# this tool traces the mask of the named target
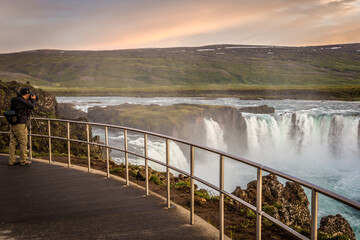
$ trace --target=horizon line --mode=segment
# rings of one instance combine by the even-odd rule
[[[165,49],[188,48],[198,48],[214,46],[246,46],[263,47],[290,48],[313,47],[323,47],[327,46],[344,45],[349,45],[360,44],[360,42],[352,42],[350,43],[337,43],[321,45],[295,45],[297,46],[291,45],[281,45],[253,44],[255,45],[249,44],[234,44],[226,43],[224,44],[218,43],[206,45],[186,46],[180,46],[158,47],[149,47],[129,48],[107,49],[86,50],[68,49],[70,50],[62,49],[49,48],[39,49],[34,49],[24,50],[12,52],[4,52],[0,53],[1,54],[5,54],[24,53],[28,52],[45,51],[51,51],[84,52],[98,52],[115,51],[138,50],[161,49]]]

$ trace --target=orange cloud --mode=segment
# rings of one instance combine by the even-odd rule
[[[199,40],[199,36],[219,32],[218,36],[214,37],[203,44],[220,43],[229,43],[221,39],[232,39],[230,43],[300,45],[328,43],[338,39],[339,43],[360,41],[356,34],[344,29],[354,29],[360,24],[355,21],[343,21],[347,18],[355,19],[360,10],[350,2],[336,1],[290,1],[286,4],[282,1],[258,1],[257,4],[245,1],[240,4],[235,1],[228,1],[229,5],[218,2],[207,3],[206,8],[201,3],[191,3],[173,8],[161,9],[150,14],[144,14],[150,21],[140,18],[133,24],[133,28],[125,32],[119,32],[111,37],[87,47],[94,48],[99,48],[103,47],[108,49],[121,48],[148,47],[166,46],[166,41],[174,42],[181,45],[183,39],[189,39],[183,43],[192,41],[192,45],[203,45]],[[329,30],[333,33],[330,37]],[[193,37],[193,41],[188,40]]]
[[[81,0],[75,2],[68,0],[61,1],[39,0],[28,1],[24,0],[13,1],[9,0],[3,0],[0,12],[0,31],[8,34],[0,34],[0,52],[41,48],[78,49],[86,50],[176,46],[189,46],[221,43],[292,45],[326,44],[330,42],[339,41],[336,43],[360,42],[359,28],[360,24],[360,0],[355,0],[270,0],[254,0],[194,1],[187,0],[179,1],[146,0],[130,1],[117,1],[113,0],[88,2]]]

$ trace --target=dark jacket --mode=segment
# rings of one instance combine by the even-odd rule
[[[18,97],[14,97],[11,101],[11,105],[10,110],[13,110],[18,114],[19,118],[19,124],[26,124],[27,120],[28,119],[30,115],[29,110],[33,110],[34,108],[34,100],[31,99],[30,101],[26,100],[22,97],[20,96],[16,96]]]

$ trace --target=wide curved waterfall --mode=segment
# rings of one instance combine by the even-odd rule
[[[73,102],[77,108],[86,111],[89,107],[96,106],[103,107],[125,103],[170,105],[180,103],[216,105],[229,106],[239,109],[245,106],[258,106],[264,104],[275,108],[275,114],[259,114],[241,113],[246,127],[242,129],[237,129],[226,124],[226,115],[223,122],[217,122],[211,116],[203,118],[202,135],[196,138],[204,140],[201,144],[245,158],[279,170],[333,191],[360,202],[360,102],[310,101],[285,100],[281,101],[261,100],[248,101],[231,98],[213,99],[191,98],[128,98],[114,97],[70,98],[58,98],[59,102]],[[245,188],[248,182],[256,179],[256,170],[241,163],[225,159],[225,190],[231,192],[238,186]],[[319,194],[319,219],[325,215],[341,213],[351,224],[358,239],[360,235],[360,214],[356,211]],[[219,156],[202,151],[196,150],[195,174],[218,187],[219,181]],[[170,142],[170,163],[189,173],[189,147],[185,147],[175,142]],[[165,162],[165,144],[163,140],[149,138],[149,156],[159,160]],[[143,136],[129,135],[129,147],[131,151],[142,153],[143,149]],[[110,144],[123,145],[123,135],[119,132],[110,132]],[[123,161],[123,154],[113,151],[112,158],[118,161]],[[104,136],[103,129],[95,129],[94,135]],[[143,164],[145,160],[132,158],[133,163]],[[165,169],[150,163],[153,168],[163,171]],[[237,131],[236,139],[229,137]],[[311,190],[305,189],[309,196]],[[205,187],[198,183],[199,187]]]

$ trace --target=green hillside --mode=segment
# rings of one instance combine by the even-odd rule
[[[347,45],[304,47],[237,46],[233,45],[218,45],[190,48],[142,49],[107,51],[77,51],[41,50],[7,54],[0,54],[0,80],[7,81],[13,80],[26,81],[38,86],[68,87],[117,88],[142,88],[162,86],[175,86],[196,87],[210,85],[231,85],[313,86],[331,86],[360,85],[360,44],[347,44]]]
[[[236,45],[217,45],[188,48],[143,49],[107,51],[80,51],[40,50],[6,54],[0,54],[0,80],[6,82],[14,80],[20,82],[29,82],[33,85],[43,88],[57,95],[116,95],[139,96],[204,96],[208,97],[231,96],[249,99],[264,98],[279,99],[284,98],[356,100],[360,100],[360,44],[305,47],[246,46]]]

